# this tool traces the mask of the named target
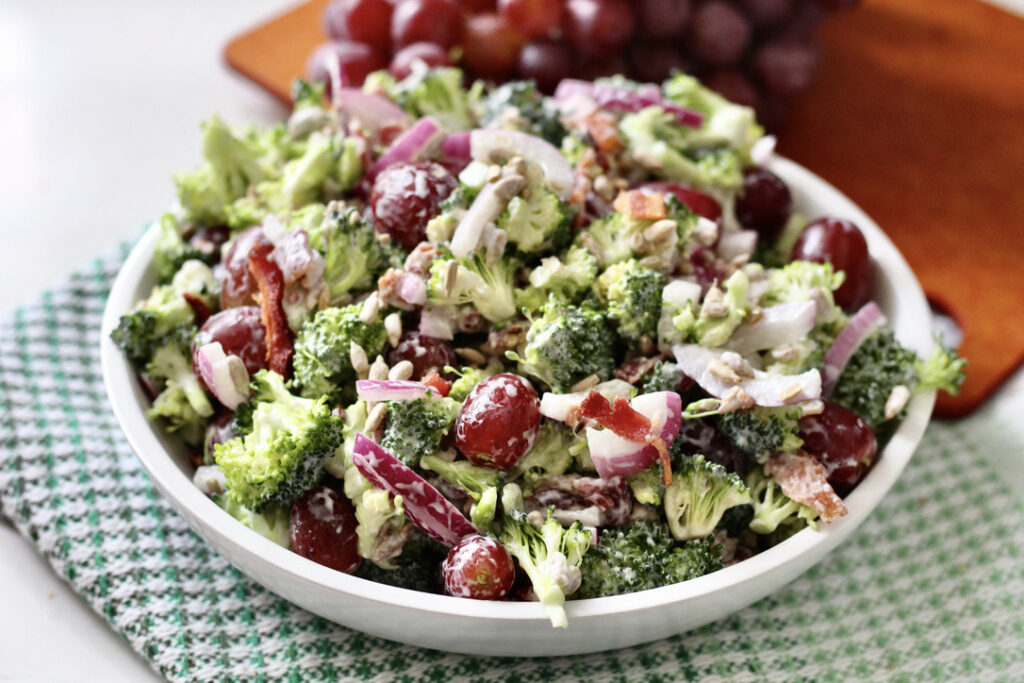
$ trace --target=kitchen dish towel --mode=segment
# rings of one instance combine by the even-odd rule
[[[493,680],[542,681],[564,677],[591,681],[676,680],[1024,680],[1024,505],[980,454],[999,448],[1024,453],[1019,437],[983,415],[960,423],[933,423],[903,476],[876,511],[847,543],[783,590],[719,622],[664,641],[603,654],[544,659],[500,659],[453,655],[389,642],[325,621],[275,596],[233,568],[200,540],[153,487],[123,436],[107,402],[101,378],[98,350],[99,325],[108,291],[127,250],[97,260],[0,322],[0,512],[34,543],[56,571],[162,675],[173,681]]]

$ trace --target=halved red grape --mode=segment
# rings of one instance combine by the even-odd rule
[[[477,77],[489,80],[498,81],[507,79],[514,73],[518,60],[519,51],[526,41],[526,36],[506,22],[501,16],[490,12],[466,18],[463,40],[463,65]]]
[[[384,169],[375,179],[370,198],[375,227],[380,231],[387,233],[399,244],[410,251],[426,238],[425,227],[430,220],[440,213],[440,206],[457,185],[455,178],[440,164],[425,162],[395,164]]]
[[[349,500],[327,486],[319,486],[304,493],[292,506],[290,522],[291,549],[298,554],[320,564],[345,573],[353,573],[361,563],[362,559],[358,553],[357,521],[354,510]]]
[[[200,226],[188,234],[188,242],[190,246],[200,251],[203,255],[203,260],[210,264],[220,262],[221,248],[230,238],[230,229],[226,226]]]
[[[196,353],[200,347],[208,343],[219,342],[226,355],[236,355],[242,360],[251,375],[268,366],[265,329],[261,321],[261,309],[255,306],[242,306],[224,310],[212,316],[202,325],[193,342],[193,368],[197,378],[199,374]]]
[[[441,571],[446,592],[452,596],[483,600],[503,600],[508,596],[515,578],[515,569],[511,556],[501,544],[492,538],[480,535],[471,535],[463,538],[456,546],[451,549],[442,564]]]
[[[338,40],[346,39],[367,44],[374,48],[382,54],[386,54],[390,47],[390,28],[393,5],[387,0],[332,0],[324,10],[324,23],[327,34],[332,38]]]
[[[824,410],[821,414],[802,417],[799,422],[799,436],[804,440],[803,449],[815,456],[828,469],[828,481],[840,496],[845,496],[863,478],[874,462],[877,451],[877,442],[874,433],[868,424],[854,413],[837,404],[826,401]]]
[[[752,33],[750,22],[734,5],[723,0],[709,0],[696,8],[690,18],[687,30],[687,48],[692,56],[707,65],[724,66],[738,63],[749,45]]]
[[[657,40],[665,40],[681,37],[692,11],[692,4],[690,0],[640,0],[635,3],[637,8],[639,33],[646,38]]]
[[[734,69],[720,69],[708,73],[702,76],[701,81],[705,86],[714,90],[730,101],[744,106],[757,107],[759,100],[757,89],[745,75]]]
[[[764,244],[772,244],[778,237],[789,218],[792,210],[792,197],[788,186],[776,175],[767,169],[751,168],[745,171],[743,189],[735,204],[736,217],[744,227],[758,232],[760,241]]]
[[[518,62],[518,77],[525,79],[533,79],[541,90],[548,93],[552,93],[560,81],[570,76],[573,70],[574,62],[571,48],[565,43],[552,40],[533,41],[525,45],[520,52]]]
[[[310,79],[327,83],[329,91],[332,86],[331,71],[336,63],[342,86],[347,87],[360,87],[369,73],[387,67],[384,58],[375,50],[366,44],[348,40],[337,40],[319,46],[310,57],[307,64],[307,72]]]
[[[445,366],[456,366],[457,359],[450,343],[443,339],[423,335],[417,331],[406,331],[401,337],[397,346],[387,353],[387,363],[392,366],[406,359],[413,364],[413,372],[411,379],[420,381],[432,368],[442,373]]]
[[[628,59],[633,77],[638,81],[656,83],[667,79],[673,71],[690,71],[690,66],[676,45],[671,42],[654,43],[646,42],[634,42],[628,53]]]
[[[751,62],[751,70],[761,84],[769,93],[783,98],[795,96],[807,90],[811,85],[821,59],[821,52],[817,45],[810,41],[784,40],[774,40],[761,45],[753,55]]]
[[[396,5],[392,16],[391,27],[391,39],[395,48],[401,48],[417,42],[431,42],[439,45],[443,48],[448,49],[457,43],[461,37],[462,29],[462,18],[459,6],[450,0],[404,0]]]
[[[798,237],[791,254],[791,260],[807,260],[821,263],[830,262],[836,270],[842,270],[846,276],[844,282],[834,294],[836,304],[847,311],[855,311],[868,302],[871,285],[871,264],[866,240],[855,224],[850,221],[831,217],[822,217],[808,224]]]
[[[564,5],[562,0],[498,0],[498,11],[508,24],[527,36],[531,38],[541,38],[546,37],[557,31],[560,25]]]
[[[642,190],[649,190],[666,194],[672,194],[691,211],[700,216],[717,221],[722,217],[722,208],[718,201],[709,195],[684,184],[672,181],[649,181],[637,186]]]
[[[403,48],[394,55],[388,68],[391,75],[400,80],[406,78],[412,71],[413,64],[418,60],[422,61],[428,67],[452,66],[454,64],[447,50],[433,43],[423,42],[417,42]]]
[[[592,59],[597,58],[605,59],[625,46],[634,32],[635,18],[626,0],[567,0],[562,27],[567,40],[581,54]]]
[[[529,381],[520,376],[509,373],[502,373],[485,379],[473,389],[464,402],[456,422],[456,445],[465,456],[476,464],[506,469],[512,467],[531,447],[540,423],[539,399],[536,391]]]

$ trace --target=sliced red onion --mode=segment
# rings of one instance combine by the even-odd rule
[[[738,257],[751,256],[756,249],[758,237],[757,232],[752,230],[727,230],[720,233],[717,248],[718,255],[724,261],[729,262]]]
[[[408,125],[410,118],[400,107],[384,96],[367,93],[359,88],[343,87],[332,91],[334,103],[339,110],[347,113],[359,120],[365,130],[374,134],[382,128],[404,127]]]
[[[357,394],[360,399],[370,402],[383,401],[411,401],[431,396],[440,397],[440,393],[435,389],[417,381],[403,380],[358,380],[356,384]]]
[[[402,498],[403,508],[409,521],[430,537],[450,547],[455,546],[466,535],[477,533],[476,529],[454,505],[450,502],[433,486],[377,444],[362,434],[357,434],[352,454],[352,462],[363,476],[367,478],[374,486]]]
[[[484,186],[460,221],[453,234],[450,249],[454,256],[461,258],[473,253],[477,249],[484,231],[487,225],[497,220],[506,206],[499,198],[494,190],[495,184],[489,183]]]
[[[824,356],[823,383],[823,392],[826,396],[831,393],[850,358],[868,337],[881,326],[886,323],[886,319],[880,308],[873,302],[868,302],[855,314],[851,317],[846,325],[836,338]]]
[[[453,340],[456,321],[454,307],[446,306],[435,307],[427,306],[422,311],[420,316],[419,329],[420,334],[425,336],[449,340]]]
[[[565,422],[572,408],[578,408],[591,390],[562,394],[547,392],[541,398],[540,412],[544,417],[561,422]],[[622,380],[615,379],[598,384],[592,389],[611,401],[618,397],[629,399],[632,392],[633,386]]]
[[[659,460],[658,450],[652,445],[630,441],[615,434],[610,430],[597,430],[588,427],[586,431],[591,458],[600,477],[628,476],[649,467]],[[631,407],[651,420],[652,428],[659,430],[659,436],[670,446],[682,427],[682,403],[680,395],[675,392],[654,392],[635,397],[630,403]]]
[[[711,370],[714,361],[722,361],[722,354],[736,352],[708,349],[695,344],[674,345],[672,349],[681,370],[699,384],[703,389],[716,398],[724,398],[729,391],[737,387],[750,396],[757,405],[768,407],[794,404],[821,398],[821,374],[815,369],[796,375],[778,375],[752,369],[753,378],[741,377],[739,382],[725,381]]]
[[[698,112],[678,105],[664,98],[657,86],[648,83],[636,90],[592,83],[573,79],[565,79],[557,86],[554,96],[556,101],[563,102],[574,96],[585,95],[591,98],[599,106],[610,111],[632,113],[651,106],[659,106],[666,112],[672,114],[676,122],[680,125],[697,128],[702,125],[704,117]]]
[[[763,309],[762,317],[756,323],[741,325],[732,335],[726,345],[730,349],[742,354],[773,348],[800,340],[813,328],[816,320],[816,304],[811,300],[783,303]]]
[[[416,275],[409,273],[404,273],[399,284],[399,296],[408,303],[417,306],[421,306],[425,304],[427,300],[427,291],[426,284],[423,279]]]
[[[573,169],[568,161],[555,146],[543,139],[520,131],[493,129],[475,129],[470,134],[470,151],[473,159],[491,163],[516,156],[538,163],[544,171],[547,183],[563,200],[568,200],[572,193],[574,181]]]
[[[420,160],[432,156],[443,132],[432,117],[424,117],[419,120],[397,138],[392,144],[378,159],[367,174],[370,179],[374,178],[384,169],[393,164]]]
[[[226,355],[220,342],[212,342],[199,347],[196,353],[197,364],[200,376],[207,387],[224,406],[233,410],[249,398],[249,376],[244,363],[237,355]]]
[[[663,391],[638,395],[630,403],[632,408],[646,417],[651,421],[653,429],[659,430],[659,435],[669,446],[682,428],[682,399],[678,393],[671,391]]]

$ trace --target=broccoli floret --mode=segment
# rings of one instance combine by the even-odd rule
[[[531,448],[508,472],[510,480],[521,480],[521,487],[525,495],[530,495],[540,483],[556,475],[563,474],[573,462],[572,448],[579,438],[570,430],[561,424],[553,421],[544,421],[540,427]]]
[[[766,306],[797,301],[813,300],[820,303],[818,317],[830,320],[835,320],[843,317],[842,310],[835,306],[833,292],[840,287],[846,277],[843,273],[834,271],[831,263],[820,263],[798,260],[789,263],[782,267],[769,270],[768,275],[771,288],[760,298],[760,305]]]
[[[655,506],[661,505],[666,487],[663,481],[663,470],[660,464],[655,464],[628,477],[627,481],[635,499],[641,504]]]
[[[685,375],[676,363],[667,361],[658,361],[646,377],[640,391],[641,394],[665,391],[680,392],[681,383],[685,380]]]
[[[544,171],[536,162],[526,162],[527,187],[521,194],[512,198],[497,222],[497,227],[505,231],[509,241],[523,253],[531,253],[550,250],[559,243],[564,244],[568,239],[568,212],[566,206],[546,184]]]
[[[945,391],[952,395],[958,395],[960,386],[965,378],[966,360],[958,357],[955,350],[945,347],[937,341],[936,348],[931,356],[924,361],[916,360],[914,365],[918,382],[914,390],[918,392],[935,389]]]
[[[449,398],[423,398],[412,401],[389,401],[385,429],[380,445],[409,466],[415,466],[423,457],[436,454],[440,448],[440,444],[452,427],[461,407],[459,403]]]
[[[857,414],[875,430],[887,420],[885,407],[892,390],[901,385],[913,390],[917,383],[917,373],[914,365],[918,362],[916,354],[899,343],[891,331],[879,330],[867,338],[850,358],[832,394],[829,399]]]
[[[755,467],[747,474],[746,483],[750,490],[753,516],[749,524],[750,530],[762,535],[771,534],[781,525],[792,524],[799,527],[810,526],[817,529],[816,521],[819,514],[813,509],[793,500],[784,494],[775,480],[766,474],[761,467]]]
[[[738,448],[761,462],[777,451],[790,451],[800,447],[803,443],[798,434],[799,426],[798,422],[802,413],[801,408],[797,406],[764,407],[756,406],[747,410],[735,410],[717,416],[716,427]]]
[[[755,113],[752,108],[732,103],[717,93],[701,85],[697,79],[686,74],[678,73],[663,84],[664,95],[679,105],[695,110],[703,115],[704,119],[701,126],[688,134],[689,145],[726,144],[740,152],[744,163],[748,162],[750,149],[754,143],[764,135],[764,130],[756,121]]]
[[[297,78],[292,81],[291,97],[294,111],[314,107],[319,108],[323,107],[326,88],[326,83],[321,81],[308,81],[301,78]]]
[[[170,336],[182,337],[184,328],[193,326],[195,319],[193,310],[184,297],[186,293],[197,297],[212,309],[215,305],[218,289],[218,284],[210,268],[200,261],[191,260],[185,262],[169,284],[157,286],[146,300],[132,313],[122,316],[116,329],[112,331],[111,338],[133,362],[146,362]]]
[[[587,248],[595,257],[600,268],[606,268],[611,265],[634,257],[630,238],[635,234],[642,232],[652,222],[632,218],[624,214],[616,212],[590,223],[586,230],[580,234],[577,243]]]
[[[382,261],[381,244],[376,238],[373,228],[354,207],[337,207],[333,205],[324,215],[322,220],[315,228],[308,230],[310,244],[324,256],[325,264],[324,281],[328,286],[332,302],[337,302],[346,293],[352,290],[364,290],[373,285],[375,275],[381,268]]]
[[[606,325],[604,316],[598,311],[563,305],[555,301],[550,301],[540,310],[541,316],[532,320],[527,334],[525,346],[518,353],[506,352],[508,357],[519,362],[519,372],[538,378],[556,392],[564,392],[580,380],[591,375],[596,375],[603,380],[609,379],[615,366],[614,337]]]
[[[383,567],[373,562],[363,562],[354,574],[359,577],[380,583],[422,592],[437,593],[441,591],[438,568],[446,557],[448,548],[419,532],[415,532],[412,538],[404,544],[401,554],[388,562],[389,567]]]
[[[659,177],[686,183],[705,190],[715,189],[726,192],[734,192],[743,185],[743,161],[739,151],[727,146],[712,146],[698,140],[691,129],[676,124],[673,115],[666,113],[661,107],[653,106],[623,117],[619,126],[628,147],[640,165]]]
[[[581,599],[626,594],[678,583],[722,569],[721,547],[715,544],[712,537],[694,540],[678,545],[666,525],[654,520],[641,520],[622,528],[603,530],[598,544],[586,553],[581,569],[582,579],[580,588],[574,597]]]
[[[540,264],[530,272],[529,279],[530,286],[524,290],[517,290],[517,305],[531,311],[539,310],[551,296],[564,303],[578,304],[590,289],[598,274],[597,260],[589,251],[578,245],[570,247],[561,257],[552,256],[542,259]]]
[[[467,130],[476,126],[471,104],[478,94],[463,88],[463,74],[460,69],[452,67],[440,67],[426,70],[414,70],[412,74],[387,89],[389,94],[399,106],[416,118],[431,116],[438,120],[447,131]],[[382,79],[378,84],[387,85]]]
[[[492,322],[499,323],[513,318],[517,312],[515,297],[516,290],[514,279],[518,264],[514,259],[500,258],[493,264],[488,264],[486,255],[479,251],[464,258],[457,258],[447,255],[436,258],[430,268],[430,277],[427,284],[428,301],[435,305],[459,305],[470,304],[483,316]],[[452,260],[458,264],[456,276],[450,289],[446,288],[447,272]]]
[[[467,460],[458,460],[450,462],[438,456],[429,455],[420,459],[420,467],[425,470],[434,472],[450,484],[464,491],[474,502],[470,510],[470,519],[481,532],[489,532],[496,511],[499,487],[506,473],[494,469],[475,465]]]
[[[290,511],[288,507],[274,503],[268,503],[259,513],[244,506],[227,496],[218,494],[211,497],[215,503],[236,519],[246,526],[279,545],[286,548],[290,548]]]
[[[161,216],[159,223],[160,236],[154,251],[152,262],[159,282],[164,283],[170,281],[186,261],[193,260],[205,261],[212,256],[185,241],[178,221],[172,213],[166,213]]]
[[[386,333],[381,315],[368,325],[360,319],[361,304],[353,304],[346,306],[320,310],[301,327],[294,345],[294,381],[301,390],[301,396],[313,398],[327,395],[333,403],[352,394],[356,373],[352,367],[350,357],[352,345],[356,344],[364,349],[368,358],[372,358],[381,353],[386,342]]]
[[[751,503],[750,491],[740,478],[720,465],[706,460],[703,455],[682,458],[682,467],[674,468],[672,480],[665,493],[664,506],[667,521],[674,537],[681,541],[705,537],[712,533],[726,510],[737,505]]]
[[[726,308],[725,314],[709,314],[708,306],[702,307],[694,328],[697,339],[702,346],[717,347],[725,343],[740,324],[747,313],[748,307],[747,295],[749,287],[749,278],[743,270],[737,270],[725,281],[725,292],[721,299]],[[721,294],[721,290],[714,286],[707,296],[711,297],[714,293]]]
[[[665,284],[665,276],[660,272],[641,266],[634,259],[611,265],[597,280],[594,287],[598,297],[605,306],[609,319],[617,322],[618,334],[624,339],[636,344],[643,337],[655,340],[662,306],[662,291]]]
[[[541,94],[533,81],[510,81],[491,91],[483,101],[483,110],[480,123],[482,127],[510,129],[523,131],[544,139],[556,146],[560,145],[567,131],[561,122],[559,112],[552,102]]]
[[[146,375],[153,381],[161,382],[164,388],[154,401],[148,413],[151,418],[162,418],[167,421],[168,431],[181,433],[187,442],[194,444],[201,443],[204,434],[206,419],[213,415],[213,408],[193,370],[191,358],[187,352],[188,344],[172,338],[157,349],[145,369]]]
[[[227,497],[236,502],[259,512],[269,502],[290,503],[319,480],[323,461],[341,444],[343,437],[343,421],[332,415],[325,398],[311,399],[296,397],[285,389],[284,378],[272,371],[262,370],[253,377],[251,386],[253,399],[257,404],[252,413],[253,430],[248,434],[215,446],[214,455],[216,463],[224,474],[228,485]]]
[[[518,561],[520,566],[530,579],[535,595],[545,607],[553,627],[567,628],[567,616],[563,607],[566,596],[570,595],[579,587],[581,578],[580,566],[585,554],[590,547],[591,532],[582,528],[578,521],[565,530],[549,511],[548,516],[539,528],[533,526],[523,512],[515,511],[505,516],[500,541]]]

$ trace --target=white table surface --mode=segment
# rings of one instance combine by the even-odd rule
[[[133,234],[174,198],[169,173],[195,165],[199,152],[199,122],[215,110],[228,121],[266,123],[279,119],[285,112],[260,90],[228,71],[220,55],[225,40],[288,5],[286,0],[220,0],[213,2],[159,0],[49,3],[36,0],[0,1],[0,303],[0,312],[16,306],[102,250]],[[56,576],[33,547],[0,519],[0,681],[62,681],[101,680],[112,683],[160,680],[142,660]],[[1024,405],[1024,373],[1019,373],[986,409],[1018,418]],[[1021,471],[1020,454],[993,454],[1006,460],[1006,471]],[[1003,5],[1024,11],[1024,0],[994,0]],[[1023,490],[1024,477],[1012,477]]]

